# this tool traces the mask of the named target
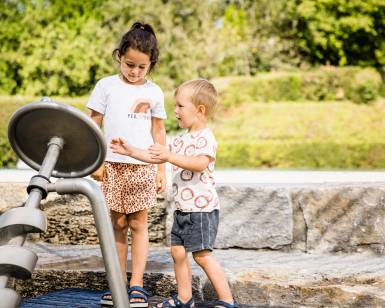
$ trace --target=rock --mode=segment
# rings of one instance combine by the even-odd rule
[[[26,190],[26,186],[25,184],[17,183],[0,183],[0,214],[4,212],[9,209],[20,206],[22,206],[28,195]]]
[[[220,226],[216,242],[216,248],[222,248],[239,247],[251,249],[252,248],[267,248],[278,249],[291,243],[293,239],[293,212],[289,196],[286,190],[282,189],[239,187],[226,186],[217,188],[221,203],[220,217],[221,215]]]
[[[45,212],[48,221],[47,230],[44,234],[29,234],[28,239],[35,241],[45,241],[50,243],[71,244],[99,244],[91,207],[87,198],[82,195],[59,195],[55,193],[49,193],[46,199],[42,200],[40,208]],[[26,184],[20,183],[0,183],[0,214],[11,208],[21,206],[27,199]],[[158,197],[158,206],[149,210],[149,234],[150,242],[155,243],[160,243],[164,241],[165,235],[165,225],[163,222],[166,214],[165,210],[164,197],[160,195]]]
[[[306,238],[306,250],[313,252],[358,252],[362,250],[370,250],[380,253],[384,253],[385,233],[385,188],[365,185],[357,186],[346,186],[329,187],[306,188],[296,191],[295,203],[298,203],[303,213],[307,229]]]

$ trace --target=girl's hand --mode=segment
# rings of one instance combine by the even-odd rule
[[[156,184],[157,192],[158,194],[164,192],[166,187],[166,174],[164,169],[162,170],[158,170],[156,177]]]
[[[155,143],[148,148],[149,153],[151,156],[151,158],[160,160],[164,162],[166,162],[169,160],[171,153],[168,149],[168,148],[160,144],[156,143]]]
[[[129,156],[132,154],[132,149],[131,147],[124,139],[120,138],[115,138],[111,140],[110,147],[111,148],[113,153],[116,153]]]

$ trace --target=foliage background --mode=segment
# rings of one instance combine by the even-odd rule
[[[207,78],[231,75],[254,75],[261,71],[282,70],[321,64],[371,66],[383,73],[385,64],[385,0],[279,0],[237,1],[215,0],[198,1],[134,0],[20,0],[5,0],[0,2],[0,92],[9,94],[78,96],[87,94],[98,79],[116,71],[111,53],[121,37],[135,20],[142,20],[153,25],[158,36],[161,49],[161,58],[158,68],[153,77],[167,89],[184,80],[200,76]]]

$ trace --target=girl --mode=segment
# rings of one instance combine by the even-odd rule
[[[91,112],[91,117],[99,126],[103,125],[106,142],[110,143],[115,136],[123,136],[132,144],[141,149],[146,149],[155,142],[165,144],[166,140],[166,134],[163,121],[166,117],[164,106],[164,95],[160,87],[145,78],[148,73],[153,69],[158,60],[158,46],[155,34],[150,25],[136,22],[128,32],[124,34],[118,47],[111,53],[120,66],[120,74],[106,77],[98,81],[87,104]],[[129,284],[128,293],[131,307],[148,307],[148,293],[143,287],[143,279],[147,258],[149,242],[148,235],[147,212],[149,208],[156,205],[156,194],[165,190],[166,181],[164,165],[147,164],[127,156],[114,153],[108,148],[104,167],[93,174],[93,178],[102,181],[102,188],[111,216],[123,279],[128,285],[126,272],[128,243],[127,233],[130,228],[132,239],[131,253],[132,263],[132,274]],[[111,293],[105,293],[100,300],[102,305],[113,305]]]
[[[176,89],[174,97],[175,103],[175,113],[179,126],[187,131],[175,137],[168,148],[158,144],[151,145],[147,151],[132,146],[122,138],[113,139],[110,146],[114,153],[118,153],[152,163],[161,163],[168,162],[173,165],[172,185],[175,204],[177,208],[173,216],[173,224],[171,232],[171,254],[174,261],[174,267],[177,284],[178,294],[158,304],[156,308],[194,308],[195,304],[192,295],[192,285],[191,268],[188,255],[191,251],[194,260],[206,273],[218,296],[218,300],[214,303],[213,308],[238,308],[239,306],[234,299],[223,269],[212,253],[218,228],[220,202],[215,188],[214,171],[217,145],[214,135],[207,126],[208,118],[212,115],[218,100],[217,91],[211,83],[204,79],[188,80]]]

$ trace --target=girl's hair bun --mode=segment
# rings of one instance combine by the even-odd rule
[[[139,22],[135,22],[131,27],[130,31],[131,30],[133,30],[137,29],[145,31],[150,33],[155,36],[155,33],[152,27],[148,24]]]

